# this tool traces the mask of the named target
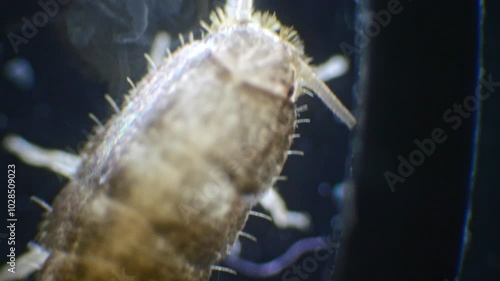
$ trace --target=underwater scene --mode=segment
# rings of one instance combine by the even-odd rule
[[[3,0],[0,5],[0,162],[4,177],[0,232],[0,280],[191,281],[303,281],[455,281],[500,280],[500,170],[496,162],[499,157],[500,63],[499,19],[500,3],[481,1],[337,0]]]

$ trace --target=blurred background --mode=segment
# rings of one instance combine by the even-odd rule
[[[476,209],[470,224],[474,232],[462,269],[464,280],[500,280],[499,203],[499,169],[495,161],[500,156],[497,141],[500,130],[497,124],[500,105],[497,91],[473,115],[455,138],[463,141],[445,143],[448,153],[435,155],[441,162],[427,165],[437,180],[441,174],[458,179],[452,186],[445,186],[446,177],[428,184],[422,189],[411,189],[420,181],[401,183],[393,193],[382,176],[383,170],[398,166],[397,154],[408,155],[412,148],[412,139],[430,136],[430,129],[440,126],[430,120],[398,118],[406,113],[432,111],[440,114],[460,98],[460,93],[450,89],[449,99],[432,99],[432,95],[439,95],[443,89],[425,81],[431,71],[441,71],[442,82],[464,82],[463,95],[472,94],[477,85],[480,61],[479,24],[482,8],[474,1],[429,7],[430,14],[411,1],[400,1],[403,12],[393,15],[389,25],[380,31],[365,45],[354,36],[362,32],[367,14],[389,9],[388,1],[289,0],[256,0],[256,9],[274,11],[283,24],[295,27],[305,44],[306,51],[316,65],[336,54],[345,54],[351,64],[348,73],[327,83],[348,108],[353,108],[360,120],[359,128],[352,134],[338,122],[317,98],[302,97],[297,105],[307,104],[309,110],[301,115],[312,120],[298,128],[301,138],[295,141],[292,148],[304,151],[305,156],[290,156],[283,173],[289,180],[278,182],[278,189],[291,209],[310,213],[313,225],[309,231],[276,228],[272,223],[254,217],[249,219],[245,231],[255,236],[257,243],[241,238],[241,258],[261,265],[284,255],[296,243],[310,237],[332,237],[336,240],[339,229],[348,229],[344,250],[335,262],[336,250],[310,270],[312,253],[305,253],[294,263],[301,273],[288,267],[274,276],[260,277],[215,272],[210,280],[432,280],[453,280],[458,275],[467,210]],[[58,9],[44,15],[44,6],[35,0],[4,0],[0,4],[0,140],[7,134],[15,133],[38,145],[74,152],[79,150],[95,125],[88,117],[89,112],[106,121],[113,112],[103,96],[108,92],[120,105],[129,86],[126,77],[138,81],[145,72],[146,63],[143,54],[149,52],[155,33],[164,30],[174,35],[174,47],[178,45],[176,34],[192,31],[199,36],[198,20],[206,18],[213,7],[222,5],[222,1],[186,0],[101,0],[39,1],[56,3]],[[29,199],[33,194],[50,203],[67,181],[47,171],[28,166],[0,148],[0,165],[16,164],[16,255],[24,252],[26,244],[34,238],[43,210]],[[492,81],[500,81],[498,30],[498,19],[492,16],[499,13],[499,2],[486,3],[484,22],[483,73],[492,74]],[[385,93],[396,93],[401,97],[425,89],[429,90],[424,100],[403,105],[404,101],[384,96],[384,91],[376,92],[385,83],[399,86]],[[366,186],[371,180],[370,165],[377,168],[380,185]],[[404,29],[411,23],[403,19],[411,19],[424,31],[412,33]],[[448,24],[461,23],[451,32],[439,29],[439,20]],[[0,260],[6,260],[7,248],[5,240],[0,236]],[[389,74],[398,72],[410,77],[405,85]],[[457,42],[432,46],[433,42],[443,42],[446,34]],[[25,30],[26,21],[40,23],[36,30]],[[429,45],[423,49],[419,39],[425,30]],[[412,258],[404,259],[405,246],[422,249],[418,252],[406,251]],[[445,68],[464,69],[463,76],[455,76]],[[425,172],[413,174],[414,179],[429,179]],[[433,221],[433,212],[445,214],[437,221]],[[414,62],[425,63],[425,68],[412,68]],[[388,64],[390,60],[409,63],[395,66]],[[413,44],[415,48],[406,50],[401,42]],[[476,185],[472,193],[470,187],[474,174]],[[446,163],[464,163],[459,169]],[[453,54],[441,61],[440,56],[448,52]],[[400,215],[388,220],[387,212]],[[0,234],[8,232],[1,222]],[[439,223],[440,227],[433,229],[425,228]],[[403,264],[391,265],[391,258]],[[148,24],[144,26],[145,5]],[[6,223],[6,213],[2,212],[2,221]],[[433,60],[423,58],[434,53]],[[421,235],[410,236],[404,231]],[[452,187],[458,191],[449,195]],[[414,265],[407,268],[405,261]],[[353,175],[354,181],[345,181]],[[378,149],[379,154],[369,153]]]

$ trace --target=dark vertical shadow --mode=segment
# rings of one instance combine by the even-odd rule
[[[437,1],[433,2],[411,1],[364,0],[359,5],[357,40],[353,50],[360,52],[359,121],[353,149],[353,182],[351,208],[347,215],[346,229],[332,279],[336,281],[363,281],[454,280],[459,266],[474,159],[477,106],[475,92],[478,86],[479,70],[480,10],[479,1]]]

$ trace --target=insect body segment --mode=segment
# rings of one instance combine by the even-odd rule
[[[272,15],[251,12],[253,1],[229,1],[225,12],[219,10],[212,15],[213,23],[205,26],[210,33],[204,39],[186,44],[144,77],[131,92],[126,104],[87,145],[75,163],[79,163],[74,173],[70,168],[71,180],[56,198],[40,229],[37,240],[50,254],[37,277],[40,281],[67,280],[110,281],[114,272],[124,271],[138,280],[197,281],[208,280],[214,264],[225,256],[241,231],[251,208],[274,183],[286,160],[297,122],[294,102],[307,85],[351,128],[355,120],[323,83],[315,75],[309,66],[294,32],[283,28]],[[283,217],[279,223],[286,224],[287,218]]]

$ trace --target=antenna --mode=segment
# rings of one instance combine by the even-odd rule
[[[356,123],[356,119],[327,86],[324,82],[320,80],[308,66],[302,63],[302,68],[301,72],[303,79],[303,87],[308,89],[312,91],[315,95],[319,97],[322,101],[342,122],[346,124],[349,129],[352,129]]]

